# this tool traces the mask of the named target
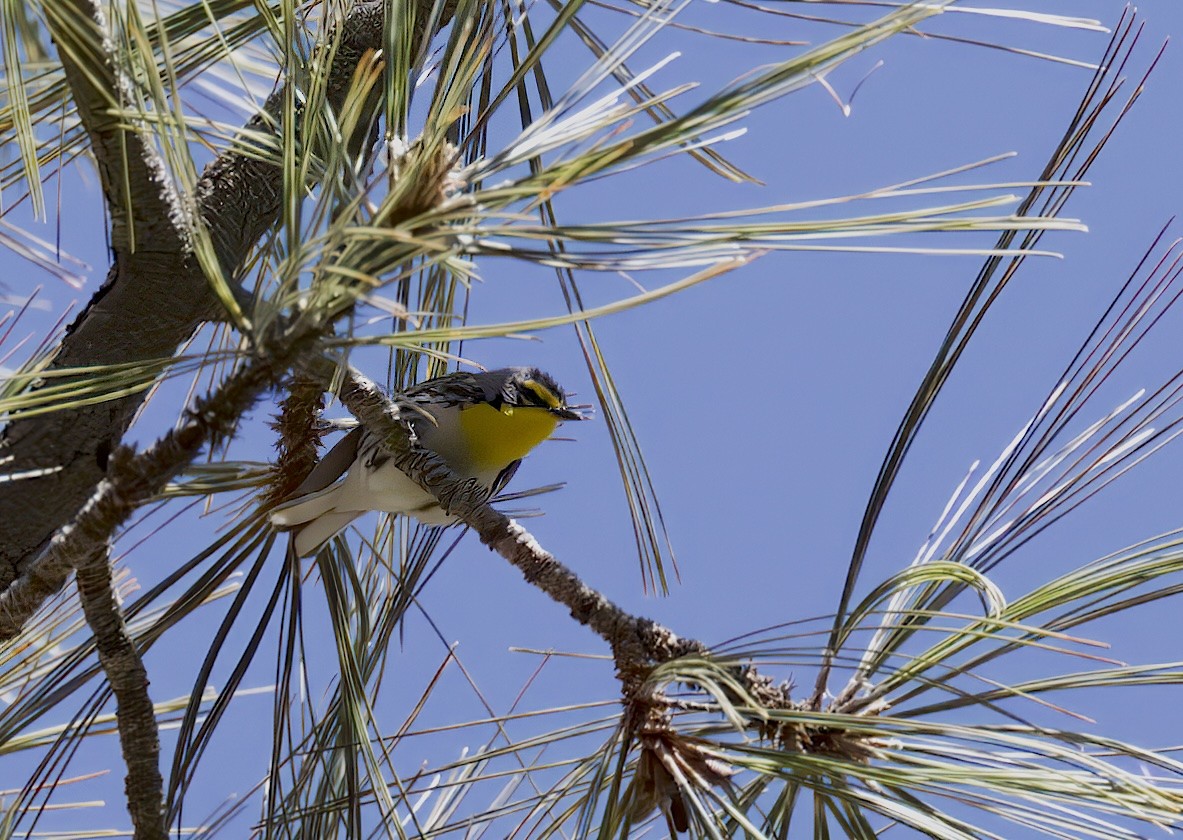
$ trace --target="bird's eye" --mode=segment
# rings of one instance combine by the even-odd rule
[[[521,390],[536,400],[538,404],[542,405],[550,409],[559,409],[562,405],[562,400],[551,390],[534,379],[527,379],[522,382],[520,386]]]

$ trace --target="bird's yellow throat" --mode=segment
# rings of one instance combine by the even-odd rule
[[[499,410],[486,402],[461,410],[460,425],[473,461],[479,470],[505,466],[513,461],[523,457],[554,431],[559,420],[550,411],[539,407],[515,407],[504,404]]]

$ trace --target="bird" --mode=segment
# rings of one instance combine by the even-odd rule
[[[567,394],[550,375],[534,367],[512,367],[483,372],[457,372],[427,380],[400,393],[393,398],[420,445],[440,456],[461,478],[474,479],[492,494],[503,488],[528,453],[552,434],[560,422],[586,419],[581,412],[567,404]],[[312,555],[359,516],[372,510],[408,515],[427,525],[448,525],[459,521],[441,508],[436,499],[396,466],[378,435],[359,425],[339,441],[323,458],[291,497],[270,511],[272,525],[292,531],[291,548],[299,558]]]

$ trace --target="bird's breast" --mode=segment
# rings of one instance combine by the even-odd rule
[[[503,406],[499,409],[484,403],[463,409],[460,413],[459,423],[471,457],[478,469],[501,468],[524,456],[553,433],[558,419],[544,408]]]

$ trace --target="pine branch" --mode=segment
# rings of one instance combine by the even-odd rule
[[[526,529],[488,504],[489,491],[473,479],[461,478],[436,454],[417,445],[408,426],[400,421],[398,408],[368,379],[351,370],[338,392],[342,403],[369,429],[377,433],[396,466],[437,499],[442,507],[476,532],[482,542],[517,568],[527,581],[567,608],[574,619],[593,631],[610,646],[621,690],[626,740],[640,750],[636,787],[650,795],[638,795],[630,809],[630,818],[638,822],[658,807],[671,819],[671,835],[688,829],[687,793],[725,784],[734,771],[704,754],[695,742],[677,733],[670,714],[677,705],[666,696],[662,679],[652,679],[656,666],[679,660],[688,664],[708,662],[726,672],[726,679],[716,682],[723,695],[715,700],[736,710],[747,707],[746,723],[761,736],[796,750],[814,750],[808,738],[823,731],[819,728],[771,725],[763,711],[796,709],[788,684],[778,684],[749,664],[727,664],[715,659],[703,642],[678,636],[674,631],[647,618],[630,614],[588,585],[537,542]],[[327,384],[334,370],[317,362],[317,373]],[[843,739],[840,734],[831,734],[823,740],[825,750]],[[863,747],[857,738],[842,746],[844,754]],[[670,767],[692,768],[694,772],[673,774]]]
[[[134,828],[134,840],[165,840],[167,836],[163,807],[163,779],[159,767],[160,745],[154,707],[148,692],[149,682],[144,664],[127,630],[122,611],[114,593],[108,548],[104,546],[76,560],[76,581],[83,612],[94,635],[99,660],[116,699],[116,716],[126,774],[125,787],[128,809]]]
[[[151,147],[120,115],[125,94],[109,44],[104,41],[100,5],[94,0],[71,0],[73,12],[58,3],[51,25],[59,44],[69,39],[80,47],[59,50],[103,176],[104,192],[113,221],[113,261],[105,282],[67,332],[50,366],[50,370],[171,357],[202,321],[216,317],[221,308],[190,246],[187,218]],[[10,619],[40,601],[47,586],[60,586],[69,570],[34,563],[46,550],[53,534],[77,515],[103,479],[109,455],[121,439],[143,398],[144,392],[8,424],[0,437],[0,454],[9,473],[46,469],[44,477],[0,483],[0,521],[6,522],[6,538],[0,546],[0,589],[15,587],[0,603]],[[255,243],[279,218],[284,177],[280,167],[231,148],[208,166],[194,192],[195,215],[206,227],[224,277],[234,279]],[[361,57],[383,45],[383,26],[388,4],[378,0],[354,3],[344,21],[327,81],[328,101],[338,108]],[[243,136],[278,132],[282,123],[283,86],[267,100],[263,113],[249,121]],[[358,120],[359,134],[350,144],[362,148],[372,130],[379,102],[367,102],[369,117]],[[450,18],[450,3],[437,23],[440,27]],[[0,618],[0,635],[11,630]],[[431,0],[421,0],[425,9],[431,10]]]
[[[129,447],[121,447],[112,454],[106,475],[74,520],[53,537],[47,551],[16,584],[0,594],[0,642],[17,636],[24,623],[43,602],[61,588],[73,567],[96,551],[103,550],[118,527],[141,505],[157,495],[199,455],[207,444],[232,436],[238,420],[266,390],[275,386],[301,354],[307,352],[321,336],[319,330],[310,328],[294,335],[278,332],[278,338],[263,345],[213,392],[195,403],[185,422],[138,455]]]
[[[438,455],[415,444],[406,425],[400,421],[398,409],[372,381],[352,370],[339,391],[341,401],[365,426],[382,436],[383,445],[399,468],[440,501],[441,506],[477,533],[482,542],[517,568],[527,581],[570,610],[571,617],[600,636],[611,647],[625,696],[631,700],[654,665],[687,656],[703,656],[709,652],[704,644],[696,640],[681,638],[671,630],[647,618],[632,615],[588,585],[537,542],[526,529],[488,504],[488,491],[472,479],[459,478]],[[755,697],[776,706],[790,702],[787,696],[751,668],[740,668],[737,675]],[[326,382],[332,370],[320,368]]]

